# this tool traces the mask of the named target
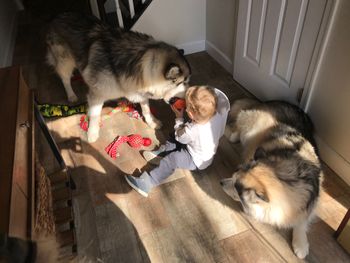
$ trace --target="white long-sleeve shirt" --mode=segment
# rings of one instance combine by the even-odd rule
[[[222,91],[215,89],[215,92],[218,98],[217,109],[215,115],[207,122],[203,124],[192,122],[184,123],[184,118],[176,118],[174,127],[175,131],[175,139],[179,142],[187,145],[187,149],[191,155],[195,164],[198,169],[206,169],[212,162],[219,143],[219,139],[223,136],[227,119],[227,116],[230,109],[230,104],[228,98]],[[177,132],[180,128],[182,132]]]

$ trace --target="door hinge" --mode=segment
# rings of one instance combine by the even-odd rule
[[[301,101],[304,89],[305,88],[299,88],[297,92],[297,102],[300,103],[300,101]]]

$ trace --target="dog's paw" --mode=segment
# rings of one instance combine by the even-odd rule
[[[72,103],[73,103],[78,101],[78,97],[74,94],[70,94],[69,96],[68,94],[68,101]]]
[[[99,130],[91,129],[89,129],[87,133],[87,139],[89,143],[93,143],[93,142],[97,141],[97,140],[99,137]]]
[[[301,241],[303,240],[293,240],[293,248],[294,252],[298,258],[303,259],[309,254],[309,245],[307,241],[308,240]]]

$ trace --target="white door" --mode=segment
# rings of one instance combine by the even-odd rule
[[[234,64],[234,79],[253,94],[262,100],[280,99],[288,101],[295,104],[299,104],[299,98],[305,82],[326,4],[327,0],[240,0],[239,4],[236,45]]]

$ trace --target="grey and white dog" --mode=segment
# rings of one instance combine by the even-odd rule
[[[233,122],[229,128],[231,141],[240,141],[243,147],[243,163],[233,175],[232,177],[221,181],[222,189],[235,200],[240,202],[245,212],[257,220],[283,228],[293,228],[293,238],[292,243],[295,254],[300,258],[304,258],[309,253],[309,246],[307,238],[307,229],[316,209],[322,189],[322,181],[323,175],[315,144],[312,135],[312,123],[306,114],[297,107],[287,103],[275,101],[264,103],[249,99],[236,101],[231,107],[230,118]]]
[[[47,36],[47,57],[49,64],[53,66],[63,83],[69,101],[73,102],[78,99],[71,86],[70,80],[74,69],[78,69],[89,88],[87,97],[89,109],[88,114],[89,120],[88,141],[93,142],[97,140],[99,135],[99,121],[103,103],[108,100],[124,97],[135,103],[140,103],[146,123],[153,128],[159,128],[162,124],[150,113],[149,99],[162,99],[167,102],[174,96],[183,97],[188,84],[191,72],[190,67],[182,53],[175,47],[163,42],[154,40],[151,36],[131,31],[125,31],[121,29],[112,29],[94,17],[73,13],[63,13],[53,20],[48,29]]]

